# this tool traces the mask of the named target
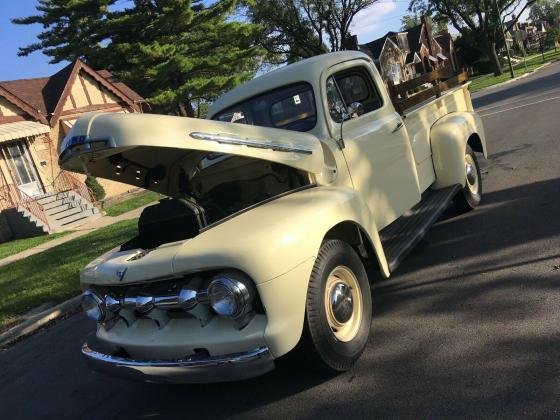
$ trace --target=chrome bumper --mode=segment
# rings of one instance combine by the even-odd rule
[[[92,369],[109,375],[147,382],[176,383],[192,383],[223,382],[241,380],[261,375],[274,369],[273,359],[267,347],[260,347],[247,352],[216,356],[199,359],[163,360],[144,361],[131,359],[104,354],[93,350],[85,343],[82,348],[82,353],[87,363]]]

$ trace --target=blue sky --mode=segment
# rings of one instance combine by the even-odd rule
[[[11,1],[2,1],[2,12],[0,16],[0,38],[4,41],[0,50],[0,81],[7,80],[48,76],[62,68],[66,63],[54,65],[48,64],[49,58],[41,53],[36,52],[26,57],[18,57],[17,53],[20,46],[26,46],[34,42],[42,29],[41,25],[13,25],[10,20],[15,17],[23,17],[35,14],[36,0],[19,0]],[[388,31],[400,29],[400,18],[407,13],[409,0],[379,0],[369,8],[361,12],[355,17],[352,27],[352,32],[358,35],[359,43],[365,43],[382,36]]]

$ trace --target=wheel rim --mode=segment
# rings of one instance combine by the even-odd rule
[[[327,321],[337,340],[344,342],[350,341],[356,337],[361,323],[363,305],[360,287],[357,279],[353,272],[347,267],[343,266],[338,266],[331,271],[328,277],[325,292],[325,305]]]
[[[465,154],[465,166],[466,180],[466,184],[472,194],[474,195],[478,194],[479,183],[476,163],[473,158],[470,154]]]

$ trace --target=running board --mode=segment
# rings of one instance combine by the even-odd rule
[[[462,188],[458,183],[457,185],[437,190],[428,189],[423,195],[421,201],[409,211],[379,232],[390,272],[393,272],[404,258],[412,249],[426,234],[431,225],[435,223],[457,193]]]

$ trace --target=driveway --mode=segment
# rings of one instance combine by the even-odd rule
[[[374,288],[374,317],[369,345],[353,370],[337,376],[314,373],[297,364],[282,363],[269,375],[240,383],[187,386],[152,385],[107,378],[87,370],[79,354],[81,343],[93,334],[93,324],[79,314],[0,353],[0,419],[13,418],[210,418],[233,417],[253,418],[446,417],[559,417],[560,401],[560,99],[560,64],[554,64],[538,73],[508,85],[473,95],[476,107],[484,117],[490,157],[483,165],[483,205],[473,213],[458,215],[450,208],[390,280],[381,282]]]

